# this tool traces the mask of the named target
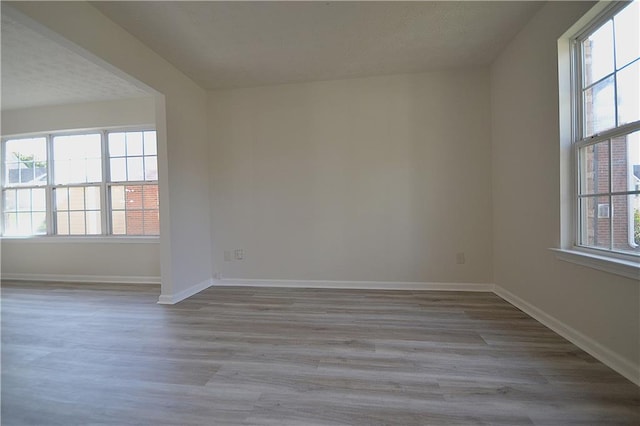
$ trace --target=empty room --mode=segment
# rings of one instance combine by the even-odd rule
[[[1,2],[0,248],[1,308],[1,425],[639,425],[640,420],[640,0],[618,2],[542,1],[308,2],[141,1]]]

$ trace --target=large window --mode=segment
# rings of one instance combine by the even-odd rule
[[[574,123],[574,147],[577,183],[575,196],[576,226],[575,244],[580,247],[631,256],[640,256],[640,38],[638,31],[640,27],[640,3],[636,1],[613,4],[593,22],[574,40]]]
[[[155,131],[101,131],[70,134],[55,134],[24,138],[13,138],[2,141],[2,235],[7,236],[61,235],[117,235],[128,236],[159,235],[159,208],[157,174],[157,147]]]

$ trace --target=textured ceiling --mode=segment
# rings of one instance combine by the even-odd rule
[[[113,74],[58,43],[33,30],[4,13],[4,7],[1,22],[1,60],[2,110],[52,105],[99,101],[148,96],[150,95],[122,78]]]
[[[207,89],[252,86],[434,70],[488,65],[500,51],[542,4],[538,2],[504,1],[496,2],[186,2],[93,2],[97,8]]]

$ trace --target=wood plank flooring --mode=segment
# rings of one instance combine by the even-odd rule
[[[159,288],[152,286],[96,285],[4,282],[2,286],[2,425],[386,425],[487,425],[640,425],[640,389],[581,350],[491,293],[213,287],[175,306],[156,305]]]

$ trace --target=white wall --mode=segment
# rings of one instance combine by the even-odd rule
[[[117,241],[109,242],[85,241],[45,242],[29,240],[16,240],[2,240],[2,252],[0,274],[1,279],[14,279],[93,282],[153,283],[160,284],[159,242],[138,243]]]
[[[2,251],[0,274],[3,278],[42,279],[76,279],[84,281],[101,280],[112,280],[135,282],[160,282],[159,240],[123,243],[121,239],[116,239],[106,243],[94,240],[72,241],[67,238],[45,239],[5,239],[0,240]],[[154,99],[151,97],[114,101],[43,107],[26,109],[2,111],[2,135],[6,136],[62,130],[99,128],[147,124],[154,125],[155,119]]]
[[[212,275],[210,230],[208,152],[206,137],[206,92],[173,66],[86,2],[15,2],[10,5],[53,33],[52,37],[60,36],[72,43],[68,46],[82,51],[84,55],[101,64],[112,68],[114,72],[124,72],[123,78],[133,78],[158,92],[156,99],[156,116],[158,133],[161,234],[160,252],[162,284],[162,301],[170,303],[187,296],[204,284],[211,282]]]
[[[209,133],[211,141],[212,219],[215,263],[224,278],[263,279],[491,283],[491,220],[489,79],[488,70],[481,69],[309,83],[209,92]],[[245,260],[224,262],[223,251],[244,248]],[[466,265],[456,265],[456,252],[466,253]]]
[[[1,132],[3,136],[16,135],[33,132],[46,132],[73,129],[85,129],[143,125],[155,125],[155,109],[153,96],[138,98],[101,102],[84,103],[2,111]]]
[[[581,334],[614,363],[637,375],[640,370],[640,309],[639,280],[630,279],[557,260],[547,248],[560,246],[560,151],[558,108],[558,38],[590,8],[591,4],[578,2],[551,3],[545,5],[503,52],[493,65],[491,72],[492,117],[494,262],[495,283]]]

